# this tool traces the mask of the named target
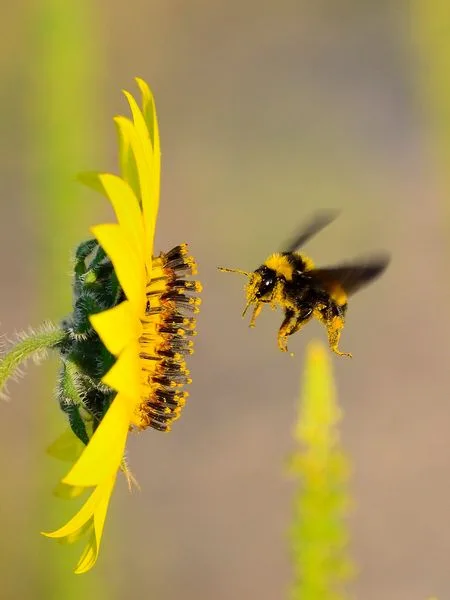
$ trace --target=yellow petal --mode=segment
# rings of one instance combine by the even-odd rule
[[[100,500],[95,510],[94,517],[94,527],[98,545],[99,548],[105,521],[110,499],[113,491],[117,474],[116,472],[110,479],[102,483],[102,488]]]
[[[116,224],[105,224],[92,227],[91,230],[96,238],[111,260],[122,289],[138,315],[142,314],[145,308],[145,288],[146,278],[144,266],[127,238],[122,228]]]
[[[149,175],[152,162],[149,152],[150,145],[144,146],[140,138],[134,122],[127,118],[122,116],[116,116],[114,120],[122,138],[126,140],[129,145],[130,151],[136,166],[139,186],[137,196],[142,202],[143,197],[150,197],[151,184]]]
[[[136,127],[130,120],[123,117],[116,117],[115,120],[118,126],[123,132],[123,136],[129,139],[131,148],[136,164],[138,173],[140,193],[139,197],[141,201],[144,222],[145,252],[147,271],[150,272],[151,268],[151,259],[153,251],[154,234],[158,207],[158,199],[156,196],[155,179],[153,171],[153,159],[149,159],[148,148],[143,142],[142,135],[139,137]],[[147,147],[147,151],[143,150]]]
[[[75,572],[77,574],[83,573],[89,570],[95,563],[98,557],[106,515],[116,478],[116,472],[96,487],[88,499],[78,512],[69,522],[59,529],[53,532],[47,533],[43,533],[46,537],[55,538],[66,544],[74,542],[89,531],[89,537],[88,542],[77,565]]]
[[[141,390],[141,377],[139,353],[139,345],[137,343],[130,343],[122,352],[112,367],[103,378],[102,381],[107,385],[130,400],[130,411],[132,412],[133,409],[140,400]]]
[[[93,516],[95,508],[100,499],[99,492],[99,486],[92,493],[77,513],[63,526],[53,532],[42,532],[42,535],[51,538],[61,538],[70,537],[72,541],[76,541],[85,530],[85,527],[88,523],[89,519]]]
[[[159,130],[155,104],[153,95],[147,83],[143,79],[136,77],[135,79],[140,89],[142,96],[142,110],[148,129],[153,149],[154,156],[157,161],[160,161],[160,143]]]
[[[116,478],[116,474],[101,484],[101,489],[99,493],[100,498],[93,515],[94,527],[92,531],[87,545],[76,567],[75,574],[81,574],[91,569],[94,565],[97,559],[99,553],[104,525],[109,504]]]
[[[106,192],[99,178],[99,172],[82,172],[77,175],[77,180],[88,187],[95,191],[100,193],[106,197]]]
[[[130,242],[135,249],[141,263],[144,264],[144,231],[142,215],[138,200],[133,191],[127,182],[115,175],[109,174],[99,174],[98,177],[100,183],[103,187],[114,209],[119,224],[122,228]]]
[[[79,496],[86,491],[86,488],[81,486],[70,486],[59,482],[55,488],[54,487],[53,493],[56,497],[69,500],[75,498]]]
[[[75,462],[81,454],[85,446],[73,432],[69,426],[47,449],[47,453],[54,458],[68,462]]]
[[[130,128],[124,126],[123,121],[129,121],[123,117],[115,117],[114,121],[116,125],[117,129],[119,145],[119,157],[120,169],[122,176],[129,184],[137,198],[140,199],[140,190],[138,172],[134,155],[131,148],[130,133]]]
[[[125,301],[116,306],[103,312],[91,315],[89,319],[94,329],[98,334],[101,340],[105,346],[113,355],[118,356],[120,353],[130,341],[139,339],[142,332],[142,325],[131,305],[129,301]]]
[[[98,550],[96,537],[95,532],[93,526],[89,532],[88,541],[78,562],[74,572],[76,574],[81,574],[86,572],[90,570],[94,565],[97,559],[98,555]]]
[[[77,542],[87,534],[91,531],[93,531],[93,518],[91,517],[80,529],[73,533],[61,538],[57,538],[57,541],[61,544],[67,545],[72,544]]]
[[[141,145],[144,156],[150,165],[153,163],[153,147],[150,139],[150,135],[144,115],[132,95],[127,90],[122,90],[129,104],[133,118],[133,123],[135,127],[137,135]]]
[[[138,77],[135,78],[142,95],[142,111],[147,127],[149,133],[153,151],[153,161],[151,174],[154,184],[152,189],[153,193],[152,203],[148,206],[143,205],[142,209],[144,213],[144,220],[147,224],[147,229],[155,228],[158,212],[161,181],[161,146],[159,136],[158,118],[156,114],[156,109],[155,100],[151,91],[146,82]]]
[[[93,486],[98,485],[113,475],[119,469],[124,452],[129,426],[131,410],[129,400],[118,394],[115,398],[81,456],[69,472],[63,479],[63,483],[74,486]]]
[[[142,96],[142,112],[138,107],[133,97],[125,91],[133,116],[134,122],[139,139],[145,141],[144,150],[147,146],[147,139],[150,139],[151,151],[149,155],[150,161],[150,172],[151,194],[148,198],[142,196],[142,208],[146,227],[147,235],[151,235],[152,242],[151,247],[153,252],[153,235],[149,233],[155,230],[157,214],[159,206],[160,188],[161,156],[159,130],[154,99],[149,87],[144,80],[136,77],[136,81],[140,89]]]

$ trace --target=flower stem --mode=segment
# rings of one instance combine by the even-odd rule
[[[9,378],[20,373],[19,366],[28,359],[32,358],[36,361],[42,360],[46,355],[48,349],[54,347],[64,340],[67,334],[64,330],[52,327],[46,327],[38,331],[30,331],[29,333],[21,334],[18,342],[4,355],[0,358],[0,393]]]

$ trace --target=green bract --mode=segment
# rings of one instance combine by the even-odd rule
[[[102,378],[113,365],[115,358],[106,348],[93,328],[89,319],[90,315],[99,313],[115,306],[123,299],[123,293],[116,276],[112,263],[95,239],[81,243],[75,254],[73,295],[73,313],[63,321],[62,326],[67,335],[58,347],[63,362],[57,389],[60,406],[67,416],[71,427],[76,436],[86,444],[101,421],[116,394],[117,393],[101,382]]]

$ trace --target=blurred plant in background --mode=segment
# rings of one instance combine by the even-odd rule
[[[345,520],[351,500],[349,486],[350,463],[341,446],[338,427],[343,415],[336,398],[330,358],[326,349],[319,342],[313,342],[308,346],[297,419],[294,435],[300,447],[291,459],[290,470],[298,479],[300,484],[294,503],[294,514],[291,529],[292,554],[294,570],[294,580],[290,596],[294,600],[343,600],[349,597],[345,591],[347,583],[355,573],[353,563],[347,552],[349,538],[348,525]]]
[[[25,202],[33,223],[34,270],[39,274],[34,283],[36,293],[30,318],[34,321],[38,315],[50,320],[64,315],[71,305],[70,257],[85,230],[83,225],[90,222],[95,210],[92,203],[83,202],[83,191],[75,179],[76,173],[103,151],[104,146],[99,135],[91,135],[101,113],[101,73],[103,69],[102,35],[95,4],[86,0],[41,0],[22,8],[26,25],[23,42],[27,50],[25,73],[29,86],[26,95],[26,161],[28,172]],[[37,502],[32,502],[33,512],[24,545],[32,550],[33,574],[27,596],[46,599],[111,598],[114,591],[98,571],[88,579],[68,577],[77,548],[59,552],[38,535],[43,523],[66,518],[67,505],[56,498],[49,498],[49,492],[61,476],[61,463],[49,460],[43,449],[60,433],[62,423],[55,402],[48,401],[55,386],[55,367],[44,365],[37,386],[32,389],[37,422],[46,424],[35,429],[31,452],[36,457],[33,466]]]
[[[450,189],[450,79],[450,3],[446,0],[436,0],[432,3],[425,0],[414,0],[411,4],[412,37],[417,54],[419,69],[417,75],[417,81],[416,92],[423,107],[429,126],[429,148],[433,162],[437,166],[438,174],[448,193]],[[449,203],[447,202],[446,216],[450,215]]]

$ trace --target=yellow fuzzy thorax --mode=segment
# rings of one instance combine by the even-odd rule
[[[266,259],[265,264],[266,266],[274,271],[278,274],[283,276],[287,281],[291,281],[293,274],[293,267],[290,263],[287,256],[279,253],[272,254]]]
[[[266,260],[265,263],[266,266],[285,278],[287,281],[291,281],[293,276],[294,268],[289,259],[289,255],[278,253],[271,254]],[[305,265],[305,271],[313,269],[314,265],[313,261],[309,258],[302,254],[295,254],[300,257]]]

